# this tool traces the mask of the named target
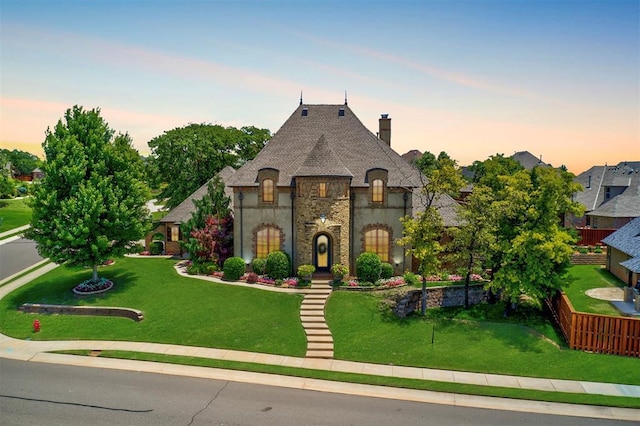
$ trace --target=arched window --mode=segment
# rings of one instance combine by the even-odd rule
[[[372,182],[372,202],[380,203],[384,202],[384,181],[381,179],[374,179]]]
[[[377,254],[382,262],[389,262],[389,233],[386,229],[377,228],[365,232],[364,244],[364,248],[366,252],[372,252]]]
[[[256,257],[261,258],[266,258],[270,252],[280,250],[281,246],[281,232],[278,228],[272,227],[264,227],[256,232]]]
[[[274,201],[274,183],[273,179],[271,179],[267,178],[262,181],[262,202],[265,203],[273,203]]]

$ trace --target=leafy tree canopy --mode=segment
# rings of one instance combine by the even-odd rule
[[[17,174],[29,174],[41,165],[41,160],[34,154],[16,149],[11,150],[5,149],[0,149],[0,165],[4,166],[7,161],[10,162],[13,169]]]
[[[507,176],[512,175],[525,168],[511,157],[506,157],[502,154],[496,154],[483,161],[475,161],[469,168],[474,174],[473,183],[476,184],[486,185],[496,191],[502,187],[498,178],[501,176]]]
[[[100,115],[100,109],[85,111],[81,106],[75,106],[66,112],[53,129],[47,129],[43,146],[46,157],[43,167],[46,176],[36,187],[31,201],[32,213],[31,227],[25,235],[36,241],[39,254],[56,262],[79,266],[93,265],[93,281],[98,282],[97,266],[112,257],[124,254],[134,242],[145,234],[148,211],[145,206],[148,190],[142,181],[140,156],[132,147],[130,137],[126,134],[119,134],[114,137],[114,132]]]
[[[151,163],[148,168],[157,174],[157,180],[168,184],[158,197],[167,199],[166,206],[171,209],[177,206],[202,185],[227,166],[237,167],[254,158],[271,137],[271,131],[250,126],[238,129],[234,127],[223,127],[218,125],[204,124],[191,124],[184,127],[176,128],[154,138],[148,143],[151,150]]]

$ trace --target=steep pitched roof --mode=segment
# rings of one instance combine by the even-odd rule
[[[279,170],[278,186],[289,186],[293,177],[312,172],[314,176],[332,176],[336,173],[341,176],[353,176],[351,183],[352,187],[367,187],[366,179],[367,171],[376,168],[388,169],[388,187],[420,187],[419,172],[384,142],[367,129],[347,105],[311,105],[303,104],[298,107],[255,158],[237,170],[229,186],[257,186],[256,178],[260,169],[271,168]],[[324,141],[319,143],[323,135]],[[311,163],[317,161],[316,166]],[[324,158],[323,153],[329,156]]]
[[[618,230],[602,240],[602,242],[632,257],[620,264],[635,272],[640,272],[640,217],[636,218]]]
[[[354,177],[343,163],[340,158],[328,144],[323,133],[320,138],[307,157],[302,165],[294,172],[294,177],[328,176],[341,177]]]
[[[640,217],[640,162],[622,162],[615,166],[594,166],[577,176],[575,180],[583,186],[584,190],[574,195],[574,200],[584,205],[588,215],[610,217]],[[607,199],[606,188],[615,188],[621,192]]]
[[[165,223],[184,223],[188,221],[195,210],[195,206],[194,201],[202,199],[207,194],[209,181],[203,185],[161,219],[160,222]],[[225,182],[225,195],[233,200],[233,190],[229,187],[227,183],[236,171],[231,166],[227,166],[217,174],[224,184]]]

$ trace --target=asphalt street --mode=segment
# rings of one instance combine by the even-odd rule
[[[0,244],[0,281],[43,260],[38,253],[36,249],[36,245],[34,241],[23,238],[19,238],[2,244]]]
[[[0,401],[1,425],[41,424],[54,425],[308,425],[456,425],[579,425],[592,426],[625,425],[630,423],[618,421],[481,409],[365,397],[217,380],[95,368],[80,367],[0,359]]]

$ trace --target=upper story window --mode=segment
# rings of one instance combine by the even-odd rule
[[[273,179],[266,178],[262,182],[262,203],[273,203],[275,199],[275,188]]]
[[[321,198],[325,198],[328,196],[327,183],[325,182],[320,182],[319,185],[319,197]]]
[[[384,202],[384,181],[381,179],[374,179],[371,184],[372,190],[372,202],[380,203]]]

